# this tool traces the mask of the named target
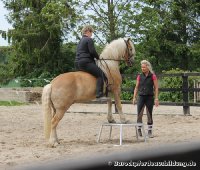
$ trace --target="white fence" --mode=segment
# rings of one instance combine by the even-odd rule
[[[200,92],[198,91],[194,91],[194,103],[199,102],[200,100]],[[194,80],[194,88],[200,88],[200,81]]]

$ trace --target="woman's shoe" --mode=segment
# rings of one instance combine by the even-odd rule
[[[152,130],[148,130],[148,136],[149,138],[153,138],[154,137],[152,133]]]

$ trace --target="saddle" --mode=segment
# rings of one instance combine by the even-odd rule
[[[102,77],[103,79],[103,83],[104,81],[103,86],[103,93],[105,97],[108,97],[108,92],[110,91],[109,88],[108,80],[105,74],[103,73]],[[78,68],[77,67],[75,71],[82,71],[92,75],[92,74],[82,69]]]

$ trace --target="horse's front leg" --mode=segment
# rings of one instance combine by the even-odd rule
[[[120,91],[116,91],[115,93],[114,91],[114,97],[117,110],[119,114],[121,123],[127,123],[125,116],[125,115],[122,110],[122,107],[120,97]]]
[[[65,112],[65,110],[58,109],[57,111],[56,109],[56,113],[53,117],[51,123],[51,131],[50,136],[49,143],[51,147],[55,147],[56,145],[60,144],[58,140],[56,129],[57,126],[60,121],[63,117]]]
[[[108,111],[107,118],[109,123],[116,123],[116,122],[113,117],[112,112],[112,102],[111,98],[107,101],[108,105]]]

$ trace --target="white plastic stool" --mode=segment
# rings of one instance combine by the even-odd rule
[[[103,127],[106,126],[110,126],[109,140],[111,138],[112,128],[114,126],[119,126],[120,128],[120,145],[122,145],[123,131],[123,126],[130,126],[135,127],[136,133],[136,137],[138,141],[138,128],[141,128],[143,133],[144,141],[146,142],[147,139],[146,134],[144,128],[144,124],[142,123],[130,123],[126,124],[116,123],[103,123],[100,128],[99,134],[98,136],[97,143],[99,143],[102,132]]]

